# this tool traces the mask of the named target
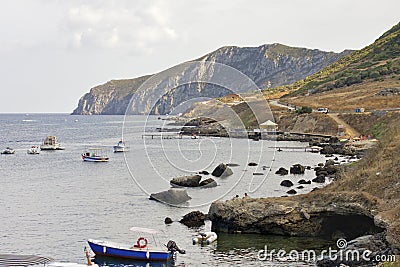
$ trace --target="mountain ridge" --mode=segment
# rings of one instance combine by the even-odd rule
[[[200,61],[216,62],[230,66],[242,72],[255,82],[260,87],[268,87],[289,84],[316,72],[350,53],[350,51],[344,51],[340,53],[322,51],[317,49],[297,48],[276,43],[274,44],[267,44],[256,47],[248,47],[226,46],[222,47],[199,58],[188,62]],[[143,82],[144,82],[153,75],[146,75],[137,78],[120,80],[112,80],[104,84],[93,87],[90,91],[81,97],[76,108],[72,114],[90,115],[94,114],[98,115],[103,114],[125,114],[126,109],[133,95]],[[141,113],[151,112],[155,114],[164,114],[168,113],[180,103],[194,97],[206,97],[215,98],[223,96],[231,91],[206,85],[189,84],[186,87],[170,92],[153,107],[147,102],[142,109],[134,112]],[[205,73],[212,76],[214,74],[210,68]],[[141,101],[146,103],[146,96],[141,96]]]

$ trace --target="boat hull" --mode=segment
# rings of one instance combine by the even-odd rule
[[[91,249],[96,255],[101,256],[113,257],[115,258],[130,259],[140,261],[169,261],[171,258],[171,253],[167,251],[152,251],[145,249],[134,249],[126,248],[119,246],[115,246],[111,245],[104,241],[88,240],[88,243]]]
[[[113,149],[114,153],[119,153],[128,151],[127,150],[127,148],[126,147],[118,146],[114,146]]]
[[[109,158],[107,157],[94,157],[86,156],[82,155],[82,159],[83,161],[92,162],[108,162],[109,160]]]

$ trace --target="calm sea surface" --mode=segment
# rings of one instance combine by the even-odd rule
[[[151,131],[167,122],[156,117],[130,116],[124,121],[124,116],[73,116],[61,114],[1,114],[0,119],[0,151],[8,146],[17,150],[15,155],[0,155],[0,212],[1,216],[0,233],[0,253],[33,254],[52,257],[59,261],[85,263],[83,250],[88,238],[101,239],[131,244],[135,243],[138,236],[128,230],[133,226],[153,228],[161,231],[160,242],[165,244],[170,238],[188,253],[178,256],[177,266],[196,266],[202,264],[210,266],[308,266],[311,264],[263,261],[257,260],[257,252],[266,245],[272,249],[321,249],[327,246],[325,241],[306,238],[275,237],[259,235],[238,235],[220,234],[217,243],[203,247],[192,245],[191,240],[198,231],[210,230],[210,223],[199,229],[190,229],[178,222],[168,225],[163,224],[166,216],[176,221],[191,210],[207,211],[211,202],[217,199],[229,199],[237,194],[241,196],[246,192],[253,197],[285,196],[288,189],[278,185],[283,179],[297,180],[314,178],[313,171],[308,171],[302,176],[287,175],[283,178],[274,174],[279,167],[287,168],[296,163],[313,166],[326,160],[322,155],[296,150],[276,152],[274,141],[250,141],[246,139],[206,138],[193,139],[186,137],[179,139],[142,138],[144,127]],[[192,200],[183,207],[173,207],[147,199],[150,193],[169,189],[169,180],[178,176],[191,174],[201,170],[211,171],[221,162],[238,163],[239,167],[232,167],[235,174],[227,178],[216,178],[219,186],[207,189],[188,189]],[[38,155],[27,155],[26,150],[33,145],[39,145],[47,135],[56,135],[66,151],[43,151]],[[80,155],[86,147],[103,147],[111,160],[106,163],[94,163],[82,162]],[[118,142],[122,135],[130,149],[129,153],[112,154],[112,146]],[[100,264],[108,266],[163,266],[151,263],[122,263],[98,260]],[[306,146],[302,142],[280,142],[279,146]],[[304,193],[316,186],[308,185],[298,193]],[[248,167],[247,162],[258,162],[258,167]],[[257,171],[264,175],[252,175]]]

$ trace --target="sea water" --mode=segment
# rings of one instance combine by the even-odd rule
[[[325,161],[325,156],[300,150],[285,150],[277,153],[274,141],[255,141],[244,139],[201,137],[195,140],[188,137],[173,139],[142,136],[169,122],[153,116],[73,116],[65,114],[0,114],[0,150],[10,146],[16,150],[15,155],[1,155],[0,160],[0,241],[1,253],[32,254],[52,257],[58,261],[85,263],[84,250],[88,238],[134,244],[139,237],[128,229],[133,226],[153,228],[160,231],[159,242],[166,244],[169,239],[176,241],[179,247],[186,250],[187,254],[178,256],[177,266],[196,266],[201,264],[212,266],[312,266],[312,263],[300,263],[259,261],[256,253],[265,246],[278,249],[321,249],[328,244],[323,240],[240,234],[219,234],[218,242],[209,246],[192,245],[191,239],[200,231],[210,231],[210,222],[200,228],[191,229],[177,222],[186,213],[198,209],[206,214],[212,201],[229,199],[237,195],[242,198],[245,192],[252,197],[284,196],[289,189],[279,185],[283,179],[288,179],[297,184],[298,180],[315,178],[312,169],[303,175],[289,175],[282,177],[274,174],[279,167],[288,168],[295,163],[312,166]],[[215,178],[219,186],[206,189],[192,188],[187,191],[193,199],[181,207],[172,207],[149,199],[149,194],[169,189],[169,180],[179,176],[193,174],[201,170],[212,171],[220,162],[240,164],[232,169],[235,174],[226,178]],[[43,151],[38,155],[27,155],[26,150],[33,145],[39,145],[47,135],[55,135],[66,149],[62,151]],[[105,163],[83,162],[80,155],[87,147],[102,147],[111,160]],[[112,153],[112,147],[123,137],[129,147],[129,153]],[[301,147],[307,144],[297,142],[280,142],[279,146]],[[108,266],[124,266],[128,264],[105,260],[99,263]],[[296,189],[299,194],[309,192],[317,184],[311,184],[300,190]],[[175,222],[169,226],[164,224],[164,217],[171,217]],[[131,266],[163,266],[151,263],[135,263]],[[248,162],[256,162],[259,166],[249,167]],[[253,175],[256,171],[264,175]]]

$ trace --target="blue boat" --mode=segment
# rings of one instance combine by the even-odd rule
[[[151,261],[168,261],[171,259],[172,255],[170,251],[154,250],[150,250],[147,248],[137,248],[127,245],[119,244],[106,241],[95,240],[89,239],[88,243],[93,252],[97,255],[108,256],[118,258],[123,258],[136,260]]]
[[[122,244],[106,241],[89,239],[88,243],[92,251],[98,256],[104,256],[123,259],[129,259],[139,261],[161,261],[166,262],[174,259],[176,251],[184,255],[185,251],[178,248],[175,242],[171,240],[164,247],[160,248],[148,248],[148,240],[143,237],[139,237],[134,245],[128,245]],[[151,229],[135,227],[133,227],[129,230],[134,231],[138,231],[146,233],[154,234],[157,232]]]

